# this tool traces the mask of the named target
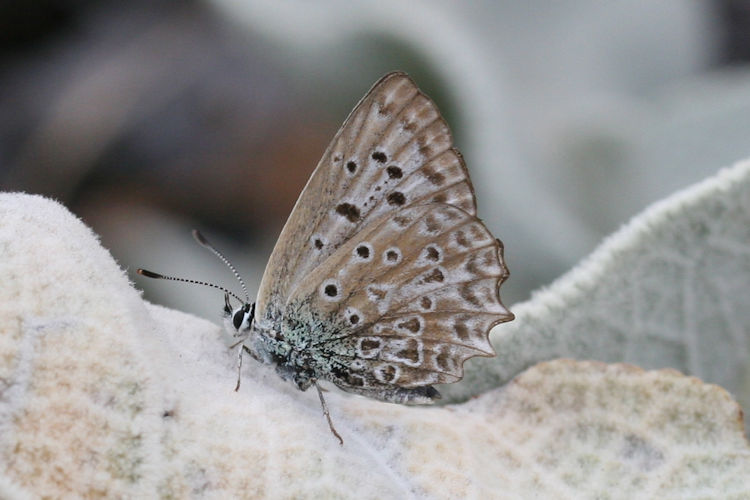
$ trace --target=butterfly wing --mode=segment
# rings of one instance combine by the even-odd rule
[[[512,315],[501,303],[497,288],[507,276],[500,242],[493,237],[479,219],[454,206],[440,203],[415,204],[377,218],[356,234],[307,277],[288,299],[287,311],[297,311],[301,305],[319,313],[329,323],[339,325],[338,332],[312,347],[332,358],[343,360],[344,369],[339,376],[333,369],[331,380],[341,387],[374,396],[387,387],[415,388],[432,384],[455,382],[463,376],[462,365],[470,357],[495,355],[487,334],[495,324],[512,319]]]
[[[257,316],[262,319],[270,302],[286,301],[291,288],[318,266],[370,220],[400,206],[427,197],[430,186],[443,187],[438,199],[457,206],[474,215],[475,211],[473,191],[460,156],[452,147],[452,140],[447,126],[432,101],[423,94],[406,74],[395,72],[387,75],[377,82],[354,109],[330,144],[301,194],[273,250],[260,285],[256,306]]]
[[[403,73],[391,73],[379,81],[355,108],[333,140],[300,197],[278,241],[262,281],[257,306],[258,321],[323,324],[318,338],[306,347],[310,355],[331,362],[326,377],[344,389],[391,401],[409,402],[409,389],[424,400],[437,393],[417,390],[431,384],[456,382],[463,376],[462,363],[470,357],[495,355],[487,337],[491,327],[514,316],[501,304],[498,289],[507,276],[501,246],[477,217],[473,191],[463,159],[453,147],[450,131],[432,101]]]

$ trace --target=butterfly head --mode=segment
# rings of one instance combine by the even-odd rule
[[[223,291],[225,295],[224,314],[225,328],[236,337],[242,336],[246,336],[253,322],[255,311],[255,303],[250,303],[249,296],[246,285],[239,274],[226,257],[209,243],[202,234],[194,230],[193,235],[197,242],[212,252],[227,265],[238,280],[244,292],[245,300],[240,299],[236,294],[221,286],[211,283],[182,278],[171,276],[166,276],[143,269],[137,269],[138,274],[151,278],[179,281],[212,287]],[[230,296],[239,301],[241,305],[237,308],[233,308],[230,302]]]
[[[229,294],[225,292],[224,318],[226,329],[236,336],[241,336],[245,335],[251,326],[254,318],[255,310],[255,303],[245,303],[239,307],[233,309],[229,299]]]

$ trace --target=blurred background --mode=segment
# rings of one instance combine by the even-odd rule
[[[217,320],[224,298],[213,289],[148,280],[133,273],[137,267],[240,288],[224,265],[191,240],[190,228],[199,228],[234,261],[254,294],[270,251],[292,206],[328,143],[353,106],[380,76],[395,69],[407,71],[440,106],[466,159],[478,194],[479,214],[504,243],[511,276],[501,293],[510,306],[571,268],[605,237],[649,204],[750,155],[750,0],[673,1],[477,1],[473,2],[381,0],[377,2],[258,0],[153,1],[34,0],[0,3],[0,188],[55,197],[90,225],[149,300]]]

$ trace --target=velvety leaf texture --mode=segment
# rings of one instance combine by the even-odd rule
[[[455,401],[503,384],[525,368],[543,360],[559,357],[629,362],[648,368],[671,367],[720,385],[733,392],[745,408],[750,408],[750,230],[750,162],[745,161],[651,206],[605,241],[589,258],[550,286],[536,293],[528,302],[513,306],[518,319],[490,336],[499,357],[492,360],[476,360],[474,366],[467,365],[466,379],[457,387],[444,386],[440,389]]]

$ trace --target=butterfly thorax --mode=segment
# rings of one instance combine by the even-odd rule
[[[342,379],[346,380],[349,361],[354,355],[355,349],[352,341],[341,334],[343,329],[333,317],[323,317],[301,304],[288,305],[283,311],[269,309],[263,318],[256,318],[245,346],[252,356],[263,363],[275,365],[280,376],[295,383],[299,389],[306,390],[314,380],[327,380],[337,383]]]

